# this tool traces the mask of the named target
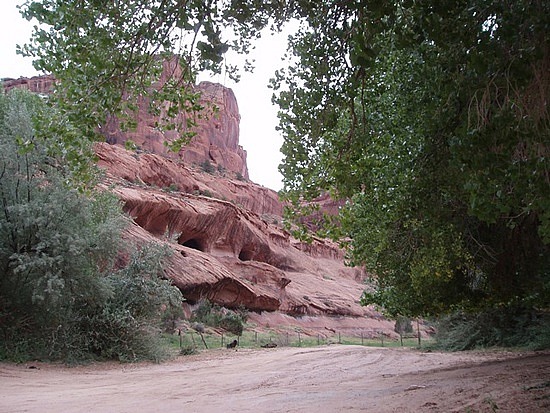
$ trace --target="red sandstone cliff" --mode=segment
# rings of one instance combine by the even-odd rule
[[[7,78],[2,79],[3,86],[5,91],[8,91],[14,88],[18,88],[27,90],[34,93],[46,94],[50,93],[53,87],[55,80],[52,75],[45,75],[43,76],[38,76],[30,78],[21,77],[17,79]]]
[[[135,116],[136,128],[129,132],[121,132],[117,118],[111,118],[101,129],[101,133],[105,136],[108,143],[115,144],[123,144],[128,140],[132,140],[136,146],[142,150],[173,159],[179,159],[185,162],[198,165],[206,161],[211,162],[214,168],[230,172],[248,179],[248,171],[246,161],[246,152],[239,144],[239,127],[240,117],[236,99],[232,90],[221,85],[208,82],[202,82],[192,88],[201,94],[200,104],[205,108],[201,113],[191,114],[180,114],[181,118],[176,119],[176,123],[185,124],[184,118],[190,116],[197,125],[190,129],[197,134],[176,154],[170,151],[164,143],[174,141],[180,135],[174,131],[162,131],[156,126],[160,119],[148,112],[149,102],[147,97],[140,98],[138,104],[138,110]],[[214,106],[216,110],[210,110]]]
[[[129,236],[145,240],[159,240],[170,246],[175,252],[166,273],[192,302],[204,296],[217,303],[231,307],[243,305],[252,310],[280,311],[294,315],[342,315],[360,317],[370,313],[358,303],[363,288],[363,274],[361,270],[346,267],[343,262],[343,253],[333,242],[316,238],[311,244],[304,244],[293,238],[280,225],[280,218],[273,214],[266,218],[264,210],[275,210],[273,191],[231,178],[217,176],[217,194],[202,195],[213,177],[209,174],[195,170],[155,154],[134,154],[120,147],[101,143],[96,146],[100,167],[104,168],[107,174],[105,185],[123,201],[125,210],[134,220]],[[245,207],[241,202],[248,203],[252,207]],[[261,201],[264,196],[271,201]]]
[[[112,116],[100,129],[107,142],[113,144],[122,144],[131,139],[137,147],[147,152],[159,154],[172,159],[179,159],[185,162],[197,165],[206,161],[211,162],[214,168],[230,172],[245,179],[249,177],[246,159],[247,153],[239,144],[239,128],[240,116],[237,101],[232,90],[221,85],[209,82],[201,82],[200,84],[186,86],[201,94],[199,104],[205,109],[199,113],[180,113],[175,120],[176,124],[186,125],[185,118],[192,117],[196,127],[186,128],[197,134],[177,154],[170,151],[165,144],[179,138],[179,133],[171,130],[165,131],[159,129],[158,124],[163,122],[158,117],[149,112],[149,96],[143,96],[138,99],[138,110],[133,115],[136,125],[134,130],[127,132],[121,131],[118,119]],[[35,93],[48,94],[53,88],[55,80],[52,75],[28,78],[2,79],[4,90],[8,91],[14,88],[22,88]],[[182,78],[181,69],[175,59],[164,62],[164,69],[160,80],[153,87],[160,88],[170,78]]]
[[[181,290],[188,301],[193,302],[205,297],[216,303],[230,307],[243,306],[255,311],[275,311],[294,316],[321,316],[340,317],[337,322],[357,326],[374,316],[385,330],[392,327],[375,313],[359,304],[364,276],[362,270],[345,267],[342,250],[328,240],[316,239],[310,244],[300,243],[281,227],[282,206],[276,192],[247,181],[246,153],[239,145],[238,139],[240,115],[233,91],[222,86],[206,82],[199,85],[204,101],[214,102],[219,109],[219,115],[199,121],[194,140],[176,156],[166,151],[163,141],[174,137],[154,130],[155,119],[145,111],[146,99],[141,102],[137,130],[123,134],[114,118],[103,130],[109,142],[95,145],[99,166],[106,171],[103,189],[113,191],[122,201],[126,211],[134,222],[124,236],[145,241],[153,240],[167,244],[174,252],[165,273]],[[51,88],[53,78],[16,79],[3,84],[8,87],[23,87],[42,94]],[[207,173],[197,165],[207,160],[220,167]],[[137,151],[128,151],[121,145],[130,138],[141,148]]]

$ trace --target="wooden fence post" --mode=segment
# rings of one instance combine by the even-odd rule
[[[421,346],[421,336],[419,323],[419,319],[417,317],[417,327],[418,341],[418,345],[420,349]]]

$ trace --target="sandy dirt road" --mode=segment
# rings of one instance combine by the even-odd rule
[[[176,359],[162,364],[125,364],[105,363],[71,368],[45,364],[22,365],[0,364],[0,412],[69,412],[73,413],[120,412],[136,413],[149,412],[387,412],[550,412],[550,352],[531,353],[491,352],[443,353],[425,353],[413,350],[334,345],[314,348],[288,348],[253,350],[219,350]]]

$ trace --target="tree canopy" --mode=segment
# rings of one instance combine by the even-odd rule
[[[179,111],[193,106],[193,98],[181,84],[194,79],[195,71],[207,68],[218,72],[226,63],[224,53],[230,49],[246,52],[254,38],[268,25],[275,29],[291,18],[300,21],[300,29],[291,37],[287,65],[276,72],[272,84],[275,91],[274,102],[279,105],[280,129],[284,137],[282,170],[286,195],[296,200],[314,197],[325,190],[348,201],[338,226],[339,234],[350,239],[350,262],[365,266],[373,276],[374,290],[363,295],[364,302],[379,304],[392,314],[438,314],[457,308],[476,310],[513,304],[546,307],[550,304],[550,191],[548,98],[550,89],[550,59],[548,42],[550,3],[537,0],[512,1],[476,0],[321,1],[301,0],[260,2],[256,0],[215,1],[143,0],[98,1],[94,0],[28,1],[23,14],[46,25],[36,29],[32,43],[21,50],[36,59],[36,68],[52,73],[59,79],[58,97],[71,122],[88,125],[83,131],[91,135],[108,113],[121,113],[132,108],[132,97],[147,92],[159,74],[159,55],[179,54],[185,76],[170,83],[154,101],[171,100]]]
[[[538,1],[419,1],[334,3],[321,1],[291,41],[294,64],[278,73],[273,85],[280,90],[274,100],[280,105],[281,129],[285,137],[282,170],[290,196],[314,196],[325,189],[349,200],[339,231],[351,238],[351,262],[368,267],[376,288],[363,296],[363,302],[382,305],[389,313],[412,315],[438,314],[460,308],[474,310],[515,304],[549,307],[550,287],[549,235],[550,227],[549,119],[547,102],[550,95],[550,66],[548,41],[549,5]]]

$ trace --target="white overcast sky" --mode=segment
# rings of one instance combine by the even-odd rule
[[[282,188],[281,176],[277,170],[282,158],[280,151],[283,139],[275,129],[277,122],[277,108],[271,104],[272,90],[267,87],[270,78],[281,65],[281,58],[286,48],[286,35],[270,36],[266,35],[256,43],[256,50],[247,58],[254,59],[256,68],[253,74],[243,73],[240,81],[237,85],[222,75],[209,79],[202,75],[200,80],[209,80],[220,83],[233,89],[237,99],[241,116],[240,131],[240,143],[247,152],[247,162],[251,180],[271,189],[278,190]],[[16,54],[16,45],[26,43],[32,31],[32,24],[21,17],[16,6],[24,2],[23,0],[0,0],[0,78],[17,78],[21,76],[29,77],[39,74],[33,69],[31,61]]]

